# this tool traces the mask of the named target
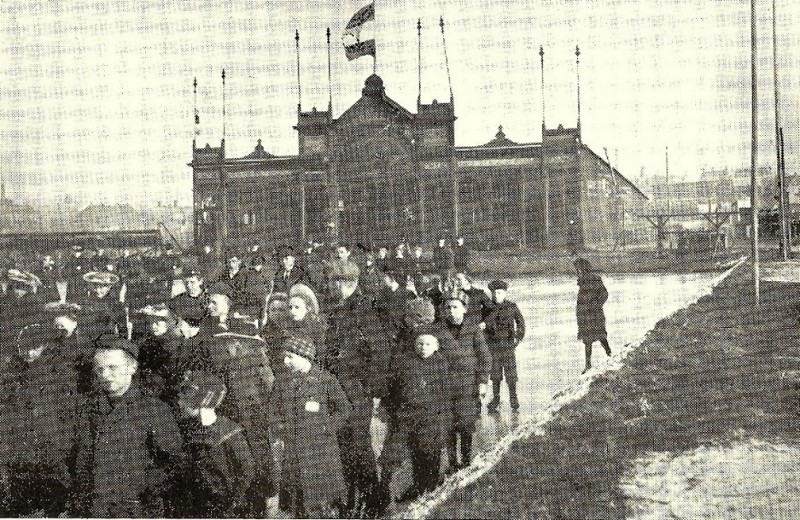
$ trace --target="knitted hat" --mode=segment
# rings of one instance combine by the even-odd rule
[[[405,321],[411,326],[416,328],[421,325],[427,325],[432,323],[435,319],[435,308],[431,301],[425,298],[415,298],[406,302],[405,307]]]
[[[290,352],[305,358],[311,361],[315,360],[316,350],[313,343],[307,339],[291,336],[283,342],[283,351]]]
[[[224,398],[226,393],[226,389],[222,380],[218,377],[212,374],[204,372],[189,372],[186,378],[182,383],[180,387],[180,398],[186,405],[192,408],[216,408],[220,405]]]

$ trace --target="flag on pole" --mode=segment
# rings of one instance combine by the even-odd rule
[[[375,57],[375,41],[374,37],[370,37],[373,29],[375,14],[373,1],[367,5],[363,7],[353,15],[347,24],[342,36],[342,40],[346,56],[351,61],[362,56],[370,55]],[[368,33],[365,36],[370,38],[362,40],[362,32]]]

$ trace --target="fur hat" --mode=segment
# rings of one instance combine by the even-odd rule
[[[313,290],[308,286],[301,283],[297,283],[290,288],[288,296],[290,298],[297,297],[303,299],[308,310],[316,314],[320,312],[318,300]]]
[[[224,398],[226,393],[226,389],[222,380],[218,377],[212,374],[204,372],[189,372],[186,379],[182,383],[180,387],[180,399],[186,403],[190,408],[210,408],[215,409],[220,405]]]
[[[292,336],[285,340],[282,347],[284,352],[290,352],[305,358],[313,362],[315,358],[316,352],[314,344],[307,339],[294,336]]]

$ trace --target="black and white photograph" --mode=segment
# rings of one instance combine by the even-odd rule
[[[317,0],[173,1],[18,0],[0,3],[0,518],[790,519],[800,517],[800,7],[794,0]]]

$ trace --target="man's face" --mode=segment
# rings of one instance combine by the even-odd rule
[[[388,252],[387,248],[383,247],[382,246],[379,250],[378,254],[380,258],[386,258]]]
[[[137,368],[137,363],[125,352],[121,350],[99,349],[94,356],[93,370],[99,385],[103,391],[112,396],[122,396],[129,388]]]
[[[190,276],[183,279],[187,294],[193,297],[196,297],[200,295],[202,291],[202,287],[203,279],[197,276]]]
[[[350,252],[347,248],[343,246],[339,246],[338,248],[337,246],[336,253],[337,257],[341,260],[348,260],[350,256]]]
[[[92,284],[92,290],[94,294],[97,298],[101,299],[107,296],[111,289],[110,285]]]
[[[504,302],[506,300],[507,292],[505,289],[501,289],[499,288],[492,291],[492,295],[494,302],[499,304]]]
[[[420,257],[422,256],[423,251],[421,247],[415,247],[414,251],[415,257],[419,258]]]
[[[293,268],[295,264],[295,260],[294,256],[290,255],[287,255],[282,258],[282,264],[285,270],[289,271]]]
[[[153,336],[158,337],[162,336],[167,333],[168,327],[166,321],[162,320],[155,320],[150,322],[150,330]]]
[[[67,338],[72,336],[74,332],[77,327],[77,321],[69,316],[59,316],[54,319],[53,324],[55,328],[59,334],[62,338]]]
[[[463,303],[459,300],[449,300],[446,305],[447,317],[448,321],[456,325],[460,325],[463,321],[464,317],[466,313],[466,308]]]
[[[235,272],[239,270],[241,266],[241,259],[237,257],[232,257],[228,259],[228,266],[230,270],[230,271]]]
[[[42,262],[43,266],[46,268],[52,267],[55,263],[51,255],[47,255],[43,257]]]
[[[292,297],[289,301],[289,313],[294,321],[300,321],[306,316],[308,312],[308,308],[306,304],[304,299],[297,297]]]
[[[209,295],[209,299],[207,304],[207,308],[211,316],[218,317],[223,315],[227,315],[229,310],[230,306],[228,298],[224,295],[217,294]]]

